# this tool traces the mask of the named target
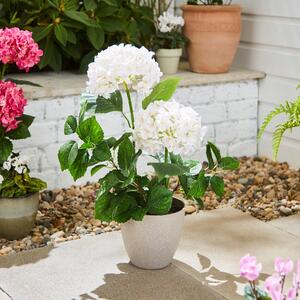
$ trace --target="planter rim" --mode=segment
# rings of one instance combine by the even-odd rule
[[[16,200],[21,199],[25,199],[30,197],[39,193],[40,192],[34,192],[36,193],[25,194],[27,195],[16,197],[0,197],[0,200],[5,199],[10,199],[14,200],[14,199]]]
[[[146,218],[151,218],[168,217],[176,215],[181,213],[182,211],[183,210],[184,210],[185,205],[183,201],[177,198],[173,198],[173,202],[175,200],[181,202],[183,206],[181,209],[176,212],[172,213],[170,213],[162,215],[147,215],[147,214],[143,217]],[[139,222],[138,220],[137,222]]]
[[[225,11],[231,11],[238,12],[242,10],[242,7],[239,5],[234,4],[230,5],[192,5],[184,4],[179,7],[184,11],[204,11],[208,12]]]

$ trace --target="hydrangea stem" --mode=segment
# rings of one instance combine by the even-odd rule
[[[164,160],[165,163],[168,163],[169,159],[169,152],[167,148],[168,147],[165,147],[165,151]],[[169,188],[169,177],[166,178],[166,184],[165,182],[166,188]]]
[[[7,67],[7,65],[5,64],[3,64],[1,69],[0,76],[0,80],[3,80]]]
[[[131,121],[131,128],[133,129],[135,128],[135,124],[133,107],[132,101],[129,89],[127,83],[124,81],[123,83],[124,85],[127,97],[130,111]]]

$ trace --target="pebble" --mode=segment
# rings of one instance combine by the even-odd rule
[[[287,207],[281,206],[280,208],[279,206],[279,210],[281,214],[286,215],[286,216],[291,215],[292,211],[293,210]]]
[[[56,239],[63,237],[65,233],[63,232],[65,231],[59,231],[55,233],[50,236],[50,238],[55,240]]]
[[[0,255],[5,255],[13,251],[14,250],[10,247],[5,247],[0,250]]]
[[[196,207],[191,205],[187,205],[186,207],[185,205],[185,213],[187,214],[191,214],[195,212],[196,212]]]

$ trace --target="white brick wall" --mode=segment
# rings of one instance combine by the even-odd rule
[[[223,153],[239,156],[246,155],[256,155],[257,151],[256,145],[258,89],[257,80],[248,80],[248,81],[184,87],[179,87],[174,97],[180,102],[186,105],[191,105],[202,117],[203,122],[208,128],[207,139],[217,143]],[[32,137],[28,139],[19,141],[15,144],[17,150],[21,150],[32,158],[30,164],[33,175],[41,177],[48,182],[49,188],[58,187],[65,187],[70,185],[74,182],[68,173],[60,171],[57,156],[58,148],[71,137],[63,134],[64,121],[69,114],[77,114],[79,110],[79,95],[74,95],[58,98],[47,98],[29,101],[26,112],[36,117],[35,121],[31,128]],[[103,127],[106,135],[120,136],[126,127],[125,122],[117,112],[112,114],[98,115],[97,118]],[[192,157],[204,159],[204,148]],[[84,182],[88,180],[94,180],[89,175],[78,182]]]

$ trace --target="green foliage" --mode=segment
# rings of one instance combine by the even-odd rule
[[[230,5],[232,2],[232,0],[188,0],[187,3],[187,4],[192,5]]]
[[[181,31],[173,31],[171,32],[157,32],[155,36],[153,38],[151,43],[153,51],[157,51],[159,49],[175,49],[184,48],[188,41],[188,40],[183,34]]]
[[[108,222],[114,220],[118,222],[125,222],[130,219],[142,220],[145,214],[162,215],[169,213],[172,205],[173,192],[169,190],[169,182],[170,176],[178,176],[186,197],[198,202],[200,206],[204,206],[201,199],[210,187],[220,198],[224,191],[224,182],[218,174],[218,169],[231,170],[238,168],[239,162],[230,157],[222,157],[218,148],[213,144],[209,142],[207,148],[209,156],[209,167],[202,166],[199,161],[191,160],[184,161],[179,154],[169,153],[166,148],[164,159],[160,155],[156,155],[157,162],[148,163],[155,170],[155,175],[151,177],[139,175],[137,171],[137,162],[143,151],[137,149],[131,132],[127,132],[117,139],[112,137],[106,139],[103,130],[94,115],[90,116],[87,112],[106,114],[112,112],[120,112],[128,122],[129,126],[134,122],[128,120],[123,109],[123,100],[121,92],[114,92],[108,98],[100,97],[96,98],[86,97],[86,101],[82,103],[81,111],[78,117],[69,116],[64,127],[65,134],[75,134],[81,141],[75,143],[75,139],[67,142],[60,148],[58,156],[62,170],[68,170],[75,180],[83,176],[90,167],[92,176],[104,168],[107,172],[99,178],[100,189],[97,194],[95,209],[95,217]],[[158,100],[169,100],[173,94],[179,81],[179,78],[170,78],[158,84],[150,95],[144,99],[143,104],[144,109],[152,102]],[[130,102],[130,96],[126,99]]]
[[[90,63],[98,51],[105,48],[110,45],[118,43],[130,43],[139,46],[150,46],[151,36],[155,33],[154,18],[154,13],[157,8],[156,1],[133,1],[113,0],[109,1],[105,0],[87,0],[83,1],[71,0],[0,0],[0,5],[3,6],[0,12],[0,27],[6,26],[11,27],[15,26],[32,31],[34,39],[38,42],[44,53],[39,64],[40,69],[50,68],[56,71],[64,69],[80,69],[81,72],[85,72],[89,63]]]
[[[274,159],[277,159],[280,145],[284,134],[288,129],[292,130],[294,128],[300,126],[300,95],[296,100],[292,102],[290,101],[286,101],[285,104],[281,104],[269,113],[266,117],[259,131],[258,138],[259,139],[261,138],[264,132],[273,119],[278,116],[282,114],[286,115],[286,121],[282,123],[277,125],[275,130],[273,133],[273,137],[272,142]]]
[[[256,287],[256,291],[258,298],[254,295],[253,290],[249,284],[247,284],[244,289],[244,299],[247,300],[271,300],[271,299],[265,291],[261,289]]]

